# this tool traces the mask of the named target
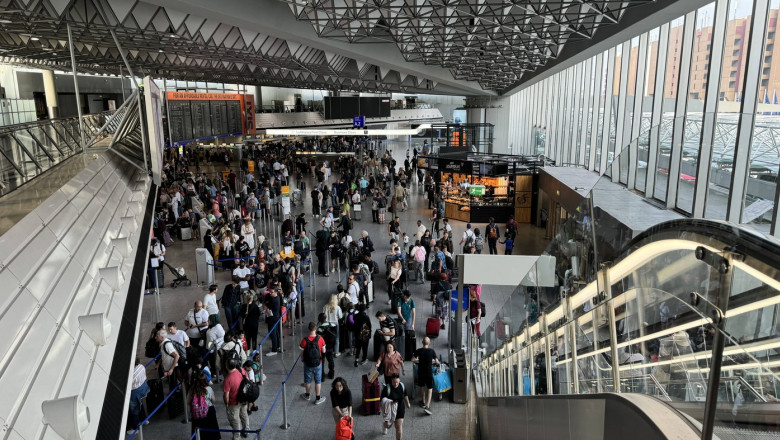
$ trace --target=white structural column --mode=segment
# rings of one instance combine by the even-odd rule
[[[42,70],[43,78],[44,92],[46,101],[48,117],[50,119],[54,119],[59,117],[59,112],[58,99],[54,76],[54,72],[50,70]]]
[[[710,171],[717,118],[717,111],[721,81],[709,81],[704,100],[702,122],[702,131],[700,139],[699,154],[692,212],[694,218],[704,218],[710,177]],[[720,0],[715,2],[709,67],[707,73],[707,78],[720,78],[722,70],[722,63],[724,52],[726,27],[728,18],[728,0]]]
[[[620,165],[621,162],[620,157],[623,152],[624,144],[624,133],[626,132],[625,121],[628,81],[629,65],[631,49],[631,42],[630,40],[623,43],[621,48],[620,71],[616,117],[615,148],[614,153],[612,179],[613,182],[618,182],[621,174]]]
[[[660,126],[662,119],[663,111],[663,93],[665,81],[666,67],[667,61],[668,41],[670,25],[667,23],[660,27],[656,62],[655,82],[654,86],[653,105],[650,127],[650,133],[646,173],[645,192],[645,196],[653,199],[655,191],[655,180],[657,169],[657,162],[660,138]]]
[[[592,85],[592,70],[593,58],[588,58],[584,64],[584,69],[582,73],[584,86],[583,99],[581,103],[581,124],[579,136],[579,146],[577,163],[581,166],[588,166],[588,158],[586,155],[586,145],[588,141],[589,130],[588,129],[592,115],[591,109],[593,100]]]
[[[752,21],[748,42],[745,66],[745,72],[742,84],[743,97],[740,106],[740,118],[737,128],[731,180],[731,185],[726,216],[726,220],[735,223],[741,223],[748,176],[749,156],[752,143],[752,134],[754,129],[760,81],[764,59],[765,37],[768,19],[768,12],[769,0],[754,0],[753,6]]]
[[[684,21],[678,78],[676,79],[677,87],[675,107],[675,117],[673,125],[672,140],[670,155],[670,165],[668,171],[668,179],[666,199],[666,207],[672,209],[676,207],[678,187],[680,180],[680,172],[686,117],[690,73],[694,39],[696,16],[696,10],[686,14]]]

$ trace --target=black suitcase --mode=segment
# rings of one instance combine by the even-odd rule
[[[394,339],[396,352],[397,350],[401,356],[401,357],[405,359],[405,354],[406,350],[405,333],[403,325],[400,320],[396,320],[396,330]]]
[[[384,344],[384,338],[376,330],[373,339],[373,355],[371,359],[373,361],[378,361],[379,355],[383,348]]]
[[[411,361],[413,356],[416,351],[417,347],[417,342],[416,335],[414,330],[408,330],[405,334],[405,352],[404,361]]]
[[[184,404],[182,387],[179,387],[171,396],[166,403],[168,411],[169,418],[173,419],[183,415],[185,409]]]
[[[146,381],[150,388],[150,392],[148,394],[146,398],[146,409],[147,414],[149,414],[156,409],[158,405],[162,402],[165,396],[161,379],[150,379]]]

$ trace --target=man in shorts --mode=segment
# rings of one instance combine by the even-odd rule
[[[313,404],[318,405],[324,403],[326,399],[321,394],[322,371],[323,369],[322,362],[326,352],[326,347],[324,339],[316,333],[317,327],[316,323],[310,322],[308,326],[309,333],[301,342],[300,347],[303,352],[302,357],[304,368],[304,375],[305,393],[300,396],[305,400],[310,400],[311,383],[313,379],[315,383],[315,392],[316,398]]]
[[[433,415],[430,409],[433,387],[433,365],[439,365],[439,360],[434,350],[430,348],[430,338],[426,336],[422,342],[422,347],[416,350],[413,356],[412,361],[418,365],[416,385],[420,387],[422,396],[421,405],[426,414]]]

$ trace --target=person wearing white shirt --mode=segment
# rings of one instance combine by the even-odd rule
[[[273,169],[276,173],[277,172],[281,169],[281,164],[277,161],[276,160],[273,164]]]
[[[190,339],[193,346],[200,346],[201,340],[204,339],[205,332],[208,328],[208,312],[205,310],[201,301],[196,301],[194,304],[194,308],[189,311],[185,319],[186,331],[187,335]]]
[[[427,229],[425,225],[423,225],[422,221],[418,219],[417,224],[417,230],[416,235],[417,239],[421,239],[425,233]]]
[[[244,218],[244,222],[242,226],[240,231],[242,236],[244,237],[246,242],[251,250],[254,251],[255,247],[255,239],[254,235],[256,231],[249,218]]]
[[[465,231],[459,244],[462,245],[471,239],[472,245],[475,239],[475,235],[472,229],[471,230],[472,226],[471,223],[468,223]],[[465,253],[465,248],[464,251]]]
[[[241,259],[238,267],[233,270],[233,275],[238,277],[239,281],[239,286],[242,291],[249,289],[249,285],[248,281],[251,275],[251,271],[246,265],[246,261],[243,259]]]
[[[205,348],[209,349],[210,353],[206,358],[213,376],[213,382],[218,383],[217,355],[224,342],[225,331],[221,324],[210,322],[209,327],[206,333],[206,341]]]
[[[348,293],[350,297],[352,304],[357,305],[359,301],[359,296],[360,288],[358,283],[355,279],[354,274],[349,274],[347,282],[348,282]]]
[[[188,336],[185,331],[179,331],[175,322],[168,322],[168,338],[172,341],[178,342],[180,344],[185,347],[188,347],[190,344],[190,340]]]
[[[219,322],[219,309],[217,303],[217,299],[216,294],[218,287],[215,283],[209,287],[209,292],[205,296],[203,302],[203,306],[208,314],[209,316],[209,320],[214,320],[214,322]]]

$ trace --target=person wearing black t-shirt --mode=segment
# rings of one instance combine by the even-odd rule
[[[381,393],[382,410],[383,420],[383,434],[387,434],[389,428],[395,425],[396,435],[397,440],[402,439],[403,427],[403,421],[405,414],[405,409],[411,407],[411,404],[398,374],[393,374],[390,379],[390,383],[385,385]],[[393,419],[393,410],[396,416]]]
[[[430,338],[426,336],[422,341],[423,346],[415,351],[412,361],[418,365],[417,377],[417,381],[415,385],[421,387],[421,393],[423,397],[421,402],[425,414],[432,415],[430,408],[433,386],[433,370],[434,364],[439,366],[439,361],[434,350],[430,348]]]
[[[386,343],[394,340],[396,332],[394,319],[387,317],[382,311],[378,311],[375,316],[379,322],[380,326],[378,332],[382,337],[382,345],[379,353],[384,352]]]
[[[345,380],[341,377],[337,377],[333,382],[330,394],[332,405],[332,412],[335,423],[338,423],[341,418],[345,416],[352,417],[352,395]]]

